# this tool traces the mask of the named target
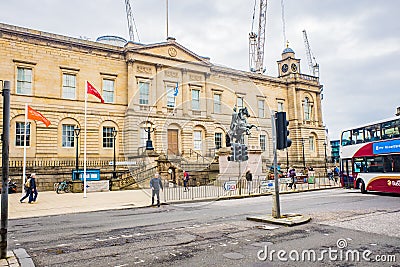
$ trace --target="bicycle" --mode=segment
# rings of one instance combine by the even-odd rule
[[[72,183],[68,181],[64,181],[60,182],[56,188],[56,193],[58,194],[62,191],[66,192],[64,193],[69,193],[72,189]]]

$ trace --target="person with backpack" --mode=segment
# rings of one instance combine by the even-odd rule
[[[188,172],[184,170],[183,175],[184,189],[185,193],[187,191],[189,191],[188,184],[189,178],[189,174]]]
[[[25,199],[29,197],[29,201],[27,202],[31,203],[36,201],[38,193],[37,190],[36,186],[36,182],[35,177],[36,179],[36,174],[34,173],[32,173],[28,178],[25,183],[24,186],[24,188],[26,192],[25,196],[20,199],[21,204]]]

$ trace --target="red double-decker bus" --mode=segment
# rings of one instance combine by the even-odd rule
[[[340,147],[341,183],[342,187],[360,189],[363,194],[369,191],[375,191],[396,193],[400,193],[400,117],[393,117],[388,119],[383,120],[342,131]]]

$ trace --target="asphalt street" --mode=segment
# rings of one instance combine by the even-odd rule
[[[231,200],[190,203],[175,205],[165,205],[159,208],[150,207],[37,217],[9,220],[9,249],[24,248],[32,258],[37,266],[322,266],[400,266],[400,197],[388,194],[361,194],[357,191],[341,189],[328,190],[281,195],[281,213],[298,213],[312,216],[312,222],[303,225],[288,227],[255,222],[246,220],[247,216],[271,213],[272,197],[270,196]]]

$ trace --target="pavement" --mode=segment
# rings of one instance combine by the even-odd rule
[[[83,193],[66,193],[58,194],[52,191],[39,192],[36,203],[28,204],[27,199],[22,203],[20,203],[21,193],[9,194],[8,205],[9,203],[8,219],[16,219],[45,216],[58,215],[72,213],[91,212],[96,211],[116,209],[139,208],[151,206],[151,193],[150,189],[143,189],[141,190],[130,190],[99,192],[88,192],[85,197]],[[19,266],[26,267],[35,266],[31,258],[23,248],[19,248],[12,251],[8,251],[8,258],[0,260],[0,266],[10,266],[15,267]],[[187,200],[183,201],[169,201],[167,204],[187,202]],[[197,199],[189,202],[205,201],[206,199]],[[161,202],[163,199],[162,193],[160,194]],[[213,199],[207,199],[209,201]],[[310,190],[303,191],[312,191]]]

